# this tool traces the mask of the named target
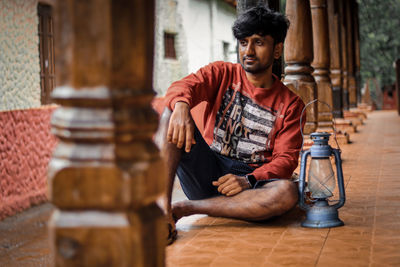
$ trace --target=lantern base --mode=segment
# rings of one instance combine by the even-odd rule
[[[306,215],[306,220],[301,223],[301,226],[305,227],[314,228],[326,228],[342,226],[345,224],[340,220],[338,216],[338,212],[336,208],[332,206],[329,206],[326,200],[318,200],[314,205],[307,210]]]

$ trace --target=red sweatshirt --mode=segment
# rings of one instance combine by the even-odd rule
[[[197,72],[173,83],[168,90],[165,99],[167,105],[172,111],[176,102],[181,101],[188,103],[191,109],[205,100],[208,104],[204,117],[204,129],[203,136],[210,148],[220,154],[246,163],[256,168],[252,174],[259,180],[274,178],[290,178],[298,163],[299,152],[302,142],[299,119],[304,104],[300,97],[291,91],[275,77],[275,81],[270,89],[258,88],[248,81],[244,70],[240,64],[236,64],[224,62],[214,62],[202,68]],[[305,123],[305,111],[302,121]]]

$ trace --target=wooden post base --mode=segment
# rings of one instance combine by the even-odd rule
[[[348,144],[350,143],[350,136],[347,132],[340,130],[336,129],[336,139],[339,145]],[[331,134],[329,141],[329,145],[330,145],[333,147],[337,147],[336,141],[334,139],[334,132],[332,127],[318,127],[317,132],[326,132]]]
[[[352,133],[356,133],[357,131],[357,126],[353,124],[353,123],[351,120],[339,118],[337,119],[335,119],[335,126],[338,131],[340,131],[345,132],[349,134]]]
[[[350,110],[348,111],[344,111],[343,114],[344,118],[352,121],[353,125],[360,126],[358,125],[363,125],[364,123],[363,121],[365,118],[363,113],[351,111]]]
[[[336,133],[336,139],[339,145],[343,145],[351,143],[350,142],[350,135],[346,132],[341,132],[341,131]],[[334,139],[332,138],[331,138],[329,143],[332,147],[336,147],[337,145]]]
[[[369,104],[364,103],[360,103],[357,105],[357,109],[359,109],[361,111],[368,113],[373,111],[373,106]]]
[[[350,109],[351,112],[357,114],[360,118],[365,119],[367,119],[368,118],[367,113],[369,112],[365,111],[364,111],[358,107],[356,108],[354,108]]]

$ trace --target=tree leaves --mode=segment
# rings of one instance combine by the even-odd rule
[[[361,55],[361,76],[364,81],[368,78],[377,78],[382,85],[393,84],[395,80],[395,72],[393,68],[393,62],[400,57],[400,0],[359,0],[360,39]]]

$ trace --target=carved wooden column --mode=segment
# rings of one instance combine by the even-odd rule
[[[307,0],[288,0],[286,3],[286,14],[291,24],[289,28],[285,44],[284,53],[287,66],[285,69],[285,75],[284,84],[301,97],[305,104],[317,98],[317,89],[315,81],[311,74],[313,70],[310,64],[313,59],[313,41],[311,19],[310,2]],[[317,103],[314,103],[307,108],[307,121],[304,129],[305,135],[313,132],[317,129],[318,115]]]
[[[353,0],[344,1],[346,22],[347,56],[348,90],[348,98],[347,96],[348,104],[348,110],[344,110],[344,118],[351,120],[354,125],[359,125],[363,124],[363,120],[366,116],[365,114],[354,110],[357,106],[357,84],[355,74],[355,60],[356,62],[355,53],[355,47],[354,28],[353,23],[354,25],[353,15],[354,11],[353,6]],[[349,111],[351,107],[352,111]]]
[[[313,75],[317,85],[318,95],[318,99],[333,107],[332,92],[332,87],[329,73],[330,61],[329,38],[328,20],[326,0],[310,0],[312,20],[313,38],[313,50],[314,58],[312,64],[314,70]],[[326,105],[319,102],[318,105],[318,131],[332,131],[332,114],[330,108]]]
[[[318,127],[317,131],[329,132],[333,132],[332,113],[331,109],[333,106],[332,85],[330,77],[330,58],[329,33],[327,7],[327,0],[310,0],[311,7],[313,34],[314,59],[311,66],[314,67],[313,75],[315,79],[318,91],[318,99],[326,103],[318,102]],[[337,131],[336,138],[339,143],[344,144],[348,143],[349,139],[348,135],[345,132]],[[327,103],[330,107],[326,106]]]
[[[163,213],[155,202],[164,190],[164,168],[157,149],[151,140],[159,119],[150,106],[152,96],[152,70],[154,1],[98,0],[94,1],[64,0],[59,1],[55,17],[57,84],[53,97],[60,106],[55,112],[52,119],[52,132],[60,138],[49,167],[49,183],[51,200],[57,209],[49,222],[55,266],[164,266],[165,228]]]
[[[353,15],[352,0],[345,1],[346,7],[346,20],[347,24],[346,25],[347,47],[347,60],[348,82],[348,91],[349,95],[348,99],[350,108],[355,108],[357,105],[357,95],[356,97],[357,91],[356,85],[355,70],[355,55],[354,42],[353,19]]]
[[[329,29],[330,59],[330,74],[332,86],[333,112],[333,116],[336,118],[343,118],[342,95],[342,74],[341,67],[342,63],[341,58],[340,26],[339,5],[337,0],[327,0],[328,12]]]
[[[348,0],[336,0],[339,2],[340,18],[340,27],[341,43],[342,75],[342,100],[343,110],[347,110],[349,109],[348,100],[348,90],[349,86],[348,77],[348,65],[347,60],[348,62],[347,47],[347,36],[346,31],[347,33],[346,26],[347,22],[346,15],[346,6],[345,2]]]
[[[359,22],[359,6],[357,2],[358,1],[353,1],[354,13],[353,17],[354,33],[355,43],[354,41],[355,47],[354,46],[355,52],[355,73],[357,94],[357,104],[362,102],[361,101],[361,79],[360,70],[361,66],[360,51],[360,43]]]
[[[351,120],[344,119],[344,110],[348,109],[348,83],[347,60],[347,51],[346,24],[346,17],[344,11],[344,4],[343,0],[328,0],[329,31],[330,32],[331,62],[331,77],[333,89],[333,96],[334,112],[336,128],[346,134],[353,133],[358,130]]]

